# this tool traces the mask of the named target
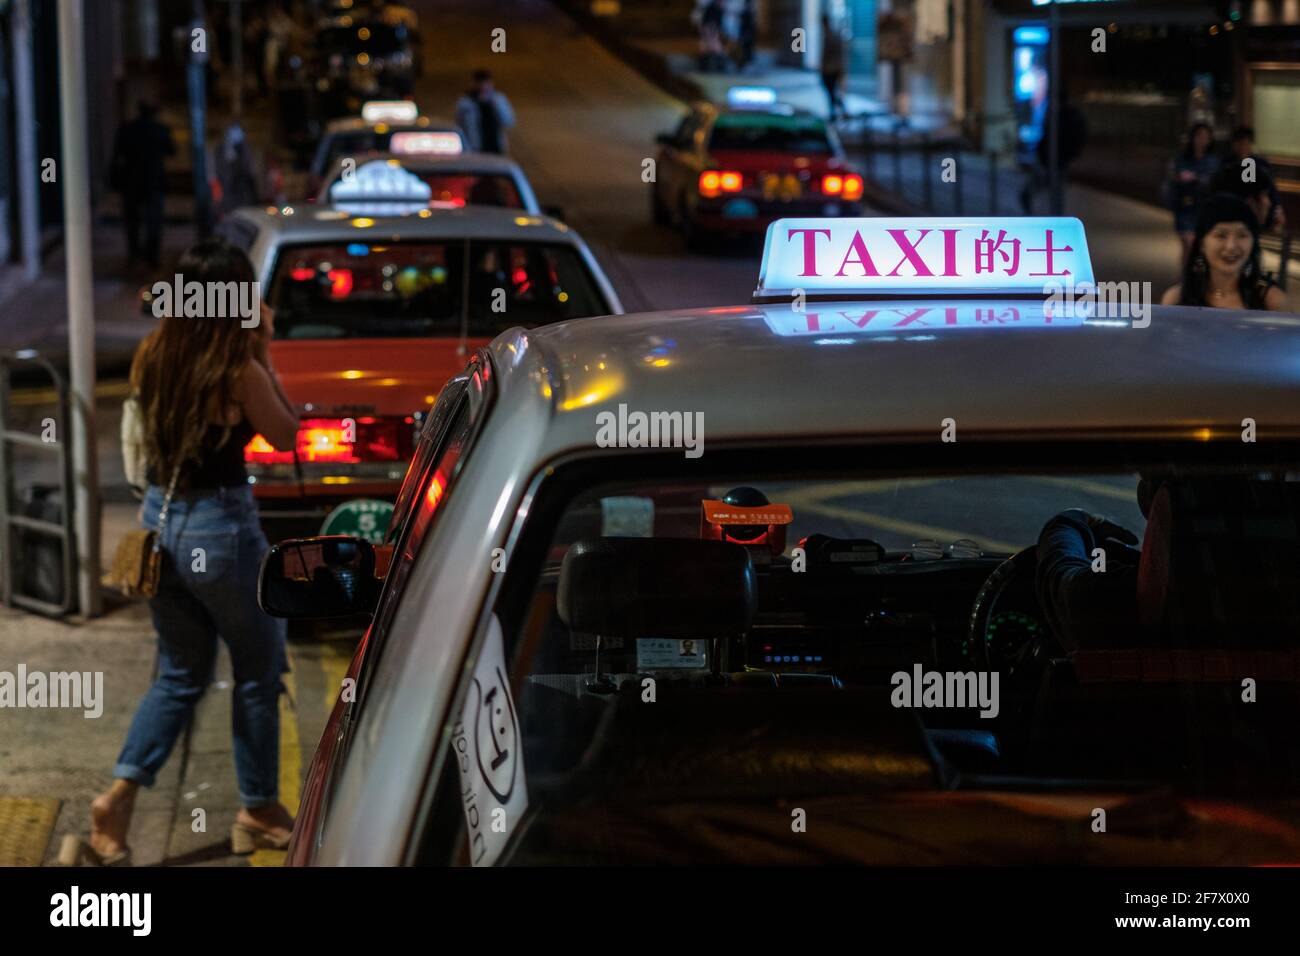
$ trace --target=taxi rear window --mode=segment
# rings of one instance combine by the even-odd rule
[[[709,150],[756,151],[770,151],[809,154],[831,154],[832,146],[824,124],[816,118],[806,117],[773,116],[764,114],[724,114],[715,122],[709,144]]]
[[[609,308],[577,250],[565,244],[498,240],[450,240],[439,242],[367,243],[362,241],[288,246],[281,250],[271,283],[269,302],[276,311],[276,338],[289,339],[381,338],[459,335],[491,337],[512,326],[532,327],[558,321],[608,313]]]

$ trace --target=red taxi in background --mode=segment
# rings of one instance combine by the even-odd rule
[[[540,326],[569,319],[622,313],[619,298],[582,238],[565,223],[511,209],[478,206],[391,216],[355,215],[340,208],[311,206],[238,210],[221,223],[218,234],[249,252],[266,301],[275,311],[275,337],[270,352],[288,396],[300,409],[301,422],[295,451],[276,451],[259,435],[245,449],[245,462],[266,523],[280,533],[318,532],[323,518],[337,505],[355,498],[393,499],[399,489],[424,417],[446,381],[458,372],[474,351],[508,328]]]
[[[714,234],[762,233],[773,219],[784,217],[833,217],[861,215],[864,178],[850,166],[835,131],[820,117],[775,103],[772,91],[761,88],[734,87],[725,109],[706,102],[696,103],[674,132],[660,135],[655,181],[652,185],[652,215],[657,224],[678,226],[693,248]]]

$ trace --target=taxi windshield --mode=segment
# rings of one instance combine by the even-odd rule
[[[709,144],[709,151],[764,151],[822,155],[830,154],[833,149],[823,121],[812,117],[735,113],[721,115],[714,125]]]
[[[1300,706],[1294,683],[1300,636],[1300,470],[1289,464],[1064,471],[1053,469],[883,478],[847,473],[806,480],[758,480],[753,474],[713,480],[603,480],[549,512],[542,494],[529,511],[543,516],[525,598],[500,609],[505,660],[514,662],[522,766],[536,818],[518,844],[514,862],[773,862],[788,858],[789,807],[809,807],[831,842],[816,849],[842,861],[907,862],[921,827],[941,855],[933,814],[964,811],[930,802],[927,818],[886,809],[900,791],[944,791],[960,778],[968,789],[1035,791],[1045,802],[1091,788],[1136,793],[1160,786],[1300,794],[1300,764],[1286,760]],[[1013,826],[985,851],[1025,862],[1044,850]],[[1239,703],[1245,680],[1269,686],[1269,709]]]
[[[289,339],[420,337],[465,334],[489,338],[512,326],[530,327],[575,318],[608,313],[608,307],[578,251],[567,244],[502,240],[371,243],[362,241],[286,246],[280,253],[267,299],[276,311],[275,337]]]

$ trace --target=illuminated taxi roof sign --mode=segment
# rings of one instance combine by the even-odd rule
[[[727,90],[726,101],[728,106],[735,108],[743,108],[766,107],[775,105],[777,101],[776,91],[773,87],[753,86],[732,86]]]
[[[416,175],[405,169],[396,160],[372,160],[361,165],[349,176],[345,176],[330,186],[329,201],[338,208],[356,215],[393,215],[416,212],[427,207],[432,197],[432,188]]]
[[[1054,287],[1095,281],[1082,222],[1072,217],[880,218],[780,219],[768,226],[755,300],[789,299],[800,294],[823,298],[970,294],[989,295],[1050,295]]]
[[[463,141],[461,135],[454,131],[401,131],[392,134],[389,144],[389,151],[394,154],[407,155],[459,155],[463,150]]]
[[[419,112],[417,105],[413,101],[401,100],[377,100],[363,103],[361,114],[363,120],[368,123],[414,122],[418,118]]]

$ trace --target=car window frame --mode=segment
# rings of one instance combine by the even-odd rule
[[[471,359],[466,369],[444,387],[421,434],[421,445],[427,441],[428,452],[421,457],[419,448],[407,470],[410,476],[419,459],[421,470],[410,499],[417,502],[427,492],[428,482],[445,456],[449,443],[458,432],[461,408],[466,410],[466,429],[460,454],[450,474],[439,511],[451,500],[461,474],[494,404],[495,386],[486,351],[481,349]],[[437,520],[431,520],[409,558],[403,559],[413,522],[406,516],[392,541],[393,557],[363,647],[352,711],[360,715],[367,697],[369,679],[383,654],[389,632],[404,593],[406,580],[397,586],[398,562],[405,560],[407,573],[419,561],[421,552],[438,525]]]
[[[940,445],[929,435],[870,435],[849,443],[839,440],[716,442],[710,453],[710,469],[691,476],[694,482],[728,481],[749,472],[760,476],[753,481],[772,482],[841,476],[849,472],[866,477],[897,478],[963,471],[984,475],[1036,472],[1105,474],[1120,469],[1135,472],[1171,460],[1183,465],[1273,466],[1279,461],[1292,461],[1300,470],[1300,432],[1286,432],[1265,447],[1227,439],[1211,442],[1175,429],[1162,434],[1117,429],[1110,433],[1066,430],[1017,437],[971,435],[961,445]],[[465,650],[444,719],[446,732],[462,709],[493,618],[500,620],[511,694],[519,698],[522,650],[516,625],[525,618],[559,519],[577,496],[597,485],[626,480],[680,479],[683,475],[680,451],[597,453],[589,450],[562,454],[535,467],[504,542],[505,573],[493,576]],[[434,739],[406,849],[404,864],[457,865],[464,857],[464,812],[449,813],[443,805],[446,788],[456,789],[455,766],[445,752],[450,735],[444,731]],[[524,822],[513,834],[494,865],[506,865],[528,827]],[[830,449],[844,459],[808,468],[807,453]],[[455,820],[452,833],[431,834],[429,828]],[[801,466],[770,468],[772,458],[799,461]],[[1124,455],[1116,449],[1141,448],[1141,456]],[[1033,466],[1022,464],[1027,455],[1033,458]]]

